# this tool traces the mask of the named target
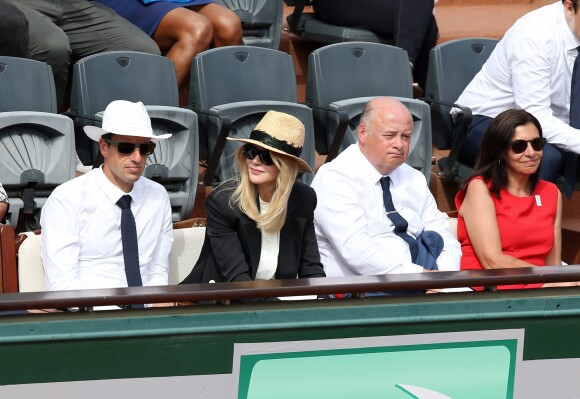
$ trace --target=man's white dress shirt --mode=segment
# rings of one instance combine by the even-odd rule
[[[45,273],[47,290],[61,290],[127,287],[121,239],[121,209],[115,204],[125,193],[109,181],[100,167],[61,185],[54,190],[43,207],[41,215],[41,251]],[[143,286],[164,285],[168,284],[169,255],[173,241],[173,235],[170,203],[166,190],[160,185],[142,176],[134,185],[131,193],[131,210],[135,218],[138,239],[139,261]]]
[[[511,108],[523,109],[533,114],[541,123],[544,137],[551,143],[564,150],[580,153],[580,131],[569,126],[569,112],[572,70],[580,42],[573,34],[566,22],[562,2],[558,1],[554,4],[542,7],[523,16],[510,28],[496,47],[483,67],[466,88],[455,103],[472,108],[473,115],[481,115],[495,118],[499,113]]]
[[[394,225],[386,214],[380,180],[383,176],[373,167],[360,150],[358,144],[352,144],[331,162],[320,167],[312,183],[318,199],[314,221],[321,259],[327,276],[370,275],[380,275],[390,273],[414,273],[423,271],[423,267],[412,263],[408,244],[394,233]],[[453,237],[443,214],[437,209],[435,201],[422,174],[406,164],[402,164],[388,176],[392,179],[390,188],[395,208],[408,222],[408,232],[415,238],[425,230],[435,231],[441,235],[444,241],[444,248],[437,260],[438,270],[453,271],[459,270],[461,251],[459,242]]]

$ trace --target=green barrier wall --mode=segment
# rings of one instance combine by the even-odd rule
[[[0,397],[19,398],[41,393],[44,398],[92,397],[148,397],[261,398],[352,398],[355,394],[362,398],[568,398],[580,397],[580,293],[572,289],[546,290],[524,292],[440,294],[413,298],[289,302],[248,306],[190,307],[128,311],[12,316],[0,317]]]

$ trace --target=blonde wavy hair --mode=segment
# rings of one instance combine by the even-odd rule
[[[257,223],[257,226],[260,230],[272,233],[280,231],[284,224],[286,217],[288,200],[294,183],[298,173],[298,163],[291,158],[272,151],[270,153],[272,159],[279,172],[276,182],[274,192],[269,206],[265,213],[261,214],[257,204],[258,189],[256,185],[252,183],[249,178],[249,172],[246,160],[241,147],[235,153],[236,164],[239,172],[236,178],[238,184],[230,199],[230,207],[238,206],[241,211]]]

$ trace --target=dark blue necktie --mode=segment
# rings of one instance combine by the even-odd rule
[[[140,271],[137,236],[135,220],[132,212],[130,208],[131,202],[131,195],[124,195],[117,201],[117,205],[121,208],[121,232],[123,252],[127,282],[129,287],[142,286],[142,281]]]
[[[578,65],[580,62],[580,57],[577,56],[574,64],[571,83],[570,117],[570,126],[577,129],[580,129],[580,66]],[[566,152],[564,163],[564,190],[569,199],[570,198],[574,189],[576,177],[577,163],[577,154],[570,152]]]
[[[408,222],[395,210],[390,191],[390,177],[388,176],[381,178],[380,182],[383,192],[383,200],[385,209],[388,217],[393,223],[395,227],[394,233],[405,241],[409,245],[412,261],[415,262],[419,253],[417,241],[411,236],[407,234]]]

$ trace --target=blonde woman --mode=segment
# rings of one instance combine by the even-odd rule
[[[299,170],[313,173],[306,162],[299,158],[304,140],[304,125],[293,116],[270,110],[258,124],[248,139],[229,139],[246,143],[236,153],[236,162],[240,172],[237,177],[222,184],[207,198],[207,225],[205,239],[199,260],[190,274],[182,283],[221,282],[300,278],[325,276],[319,254],[313,226],[313,215],[316,204],[316,195],[311,187],[295,181]]]

